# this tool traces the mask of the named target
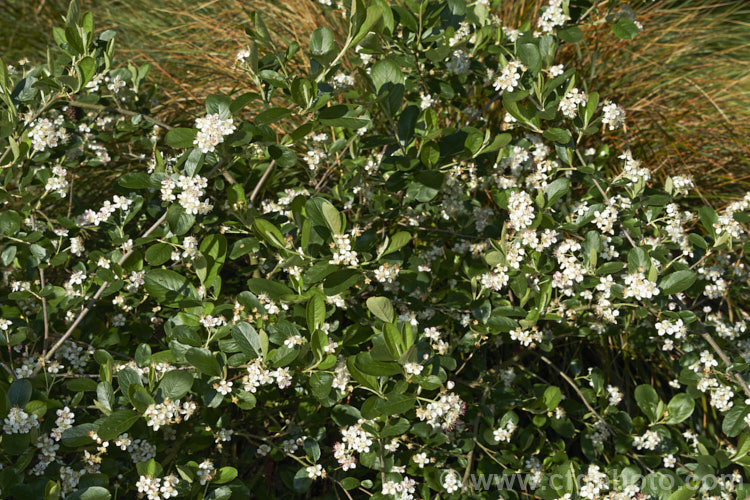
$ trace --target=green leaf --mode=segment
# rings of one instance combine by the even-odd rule
[[[108,500],[111,498],[111,494],[106,488],[99,486],[89,486],[73,492],[70,496],[66,496],[66,500]]]
[[[208,349],[195,347],[190,347],[185,353],[185,357],[186,361],[203,373],[212,376],[221,376],[221,369],[219,363],[213,355]]]
[[[406,245],[411,241],[412,237],[410,233],[406,231],[399,231],[390,237],[388,244],[382,253],[383,255],[387,255],[396,251],[400,249]]]
[[[691,270],[682,270],[680,271],[676,271],[663,278],[659,283],[660,292],[666,295],[675,294],[684,291],[694,284],[698,277],[697,273]]]
[[[362,352],[356,355],[356,366],[364,373],[375,376],[390,376],[402,373],[402,369],[399,364],[391,361],[382,361],[374,359],[370,351],[366,352]]]
[[[684,485],[669,496],[666,500],[688,500],[692,499],[695,493],[696,488],[689,485]]]
[[[273,145],[269,145],[268,150],[270,157],[275,160],[277,165],[281,167],[290,167],[295,166],[298,160],[296,154],[289,148],[285,146]]]
[[[347,368],[354,380],[360,384],[374,391],[378,389],[377,377],[366,373],[359,369],[356,364],[356,356],[353,355],[346,358],[346,362]]]
[[[280,230],[272,223],[264,219],[256,218],[253,223],[253,229],[256,235],[268,243],[278,248],[283,249],[285,248],[284,243],[284,238]]]
[[[619,39],[624,40],[631,40],[635,38],[639,32],[637,25],[631,20],[622,18],[610,26],[612,31]]]
[[[419,108],[414,105],[410,105],[403,110],[399,118],[397,126],[397,136],[402,147],[406,147],[410,143],[413,138],[419,114]]]
[[[443,181],[443,174],[439,171],[420,171],[414,177],[414,181],[407,186],[407,199],[415,199],[422,202],[428,202],[435,198],[440,191]]]
[[[686,394],[681,393],[674,396],[667,405],[667,410],[668,414],[666,423],[671,424],[676,424],[682,422],[691,416],[694,410],[695,405],[695,401]]]
[[[80,72],[79,78],[80,83],[80,87],[83,88],[91,79],[94,75],[96,71],[96,63],[95,59],[90,56],[86,56],[78,63],[78,67]]]
[[[178,273],[170,270],[162,269],[152,269],[146,272],[145,281],[145,287],[148,293],[156,300],[164,305],[174,305],[180,307],[190,307],[200,304],[200,298],[196,289],[185,277]]]
[[[744,404],[735,404],[729,411],[724,414],[724,419],[722,423],[722,431],[729,437],[735,437],[741,433],[747,426],[744,419],[748,413],[748,407]]]
[[[140,414],[132,410],[125,409],[114,412],[110,415],[106,417],[99,423],[98,434],[101,439],[106,441],[114,439],[125,432],[140,419]]]
[[[145,258],[149,265],[155,266],[159,266],[170,260],[172,254],[173,248],[172,246],[166,243],[156,243],[148,248],[145,254]]]
[[[265,69],[260,71],[258,75],[260,79],[266,82],[275,87],[286,89],[290,86],[287,80],[284,76],[277,72],[272,70]]]
[[[189,372],[185,370],[170,370],[163,375],[157,387],[156,396],[161,399],[169,398],[170,400],[175,401],[181,398],[191,390],[194,380],[194,376]]]
[[[322,27],[313,31],[310,38],[310,51],[313,56],[321,56],[326,54],[334,49],[335,39],[333,31],[327,27]]]
[[[118,383],[121,391],[124,395],[128,395],[130,385],[142,385],[141,377],[140,374],[130,367],[127,367],[122,369],[117,372]]]
[[[9,236],[13,236],[19,231],[21,222],[21,217],[18,213],[13,210],[3,210],[2,214],[0,214],[0,233]]]
[[[711,207],[705,206],[699,209],[698,211],[701,222],[704,228],[708,234],[714,236],[715,234],[715,230],[714,225],[718,223],[718,216],[716,212]]]
[[[296,77],[292,82],[290,90],[293,102],[302,108],[306,109],[311,106],[314,96],[313,85],[308,79],[301,77]]]
[[[384,324],[383,333],[385,344],[393,359],[395,360],[399,360],[406,349],[404,343],[401,333],[396,326],[389,322]]]
[[[294,476],[293,481],[293,485],[295,492],[302,494],[308,490],[312,484],[312,478],[311,480],[308,473],[306,467],[301,467]]]
[[[91,423],[85,423],[71,427],[65,430],[62,435],[62,444],[71,448],[77,448],[89,445],[94,442],[89,435],[90,431],[98,431],[98,425]]]
[[[313,332],[321,327],[325,321],[326,313],[325,301],[321,295],[316,293],[308,301],[306,309],[306,315],[308,331]]]
[[[584,36],[582,30],[576,26],[572,26],[567,28],[559,30],[557,33],[560,39],[568,43],[577,43],[583,40]]]
[[[217,484],[223,484],[231,481],[237,477],[238,471],[233,467],[226,466],[221,468],[217,471],[216,475],[212,481],[212,483]]]
[[[659,405],[659,398],[654,388],[650,385],[643,384],[635,388],[635,399],[639,407],[652,423],[658,420],[657,409]]]
[[[259,278],[252,278],[247,281],[249,290],[257,295],[263,293],[267,294],[272,300],[278,300],[285,296],[294,295],[294,292],[284,284],[277,281],[268,280]]]
[[[270,108],[266,110],[261,112],[255,117],[254,122],[257,125],[266,125],[280,120],[292,114],[291,110],[284,108],[277,107],[275,108]]]
[[[114,391],[111,383],[107,381],[102,381],[97,384],[97,400],[107,409],[111,411],[114,407],[115,401]]]
[[[373,81],[376,91],[378,93],[385,83],[390,83],[400,85],[404,83],[404,76],[400,66],[392,57],[387,57],[373,64],[370,75]]]
[[[244,321],[232,327],[231,334],[232,338],[236,341],[243,353],[254,358],[261,356],[261,348],[259,335],[253,326]]]
[[[10,386],[7,393],[7,396],[10,406],[16,406],[20,408],[24,408],[31,398],[32,392],[32,385],[30,380],[25,378],[14,380]]]
[[[167,132],[165,139],[165,143],[171,147],[177,149],[183,149],[192,147],[194,143],[195,137],[197,134],[197,129],[178,127]]]
[[[643,248],[637,247],[630,250],[628,254],[628,271],[632,273],[642,272],[647,273],[651,266],[651,261],[649,256]]]
[[[320,208],[327,225],[334,234],[340,234],[343,232],[344,226],[342,222],[342,217],[340,213],[331,203],[325,201],[321,204]]]
[[[517,48],[517,54],[521,61],[527,68],[531,72],[536,75],[541,70],[541,56],[536,45],[532,43],[520,43]]]
[[[551,128],[543,131],[543,136],[548,139],[562,144],[566,144],[570,142],[571,138],[570,132],[564,129],[556,128]]]
[[[560,388],[555,386],[549,386],[545,391],[543,397],[544,402],[546,407],[548,411],[553,411],[557,407],[560,402],[562,395]]]
[[[211,286],[219,274],[225,262],[227,250],[227,244],[226,237],[221,234],[210,234],[203,239],[200,244],[199,249],[202,255],[206,258],[207,264],[207,274],[203,281],[206,286]]]
[[[321,402],[327,399],[332,388],[333,376],[328,373],[315,371],[310,378],[310,383],[312,395]]]
[[[166,220],[170,230],[173,234],[178,236],[185,234],[193,225],[195,221],[195,217],[191,214],[187,214],[182,206],[178,204],[174,204],[169,207]]]
[[[390,300],[385,297],[369,297],[366,302],[367,307],[375,317],[387,323],[392,323],[395,319],[395,313]]]
[[[413,409],[416,403],[416,397],[405,394],[391,393],[384,399],[374,396],[368,399],[363,406],[363,412],[362,416],[365,418],[374,418],[382,416],[401,415]],[[372,401],[369,406],[373,407],[365,409],[368,401]]]
[[[354,286],[362,278],[362,273],[359,271],[351,269],[341,269],[327,276],[323,284],[324,293],[328,296],[337,295],[342,293]]]
[[[546,200],[545,207],[550,207],[560,198],[570,191],[570,181],[566,178],[562,177],[555,180],[546,186],[544,190],[544,195]]]

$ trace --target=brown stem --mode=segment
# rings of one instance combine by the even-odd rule
[[[614,432],[612,428],[603,418],[588,402],[580,389],[571,378],[555,365],[544,355],[540,355],[540,359],[554,370],[572,387],[589,411],[591,413],[597,417],[610,433],[614,435]]]
[[[127,116],[141,116],[148,121],[168,130],[175,128],[154,117],[141,113],[119,108],[114,108],[102,105],[85,103],[77,101],[70,101],[69,104],[71,106],[90,109],[100,111],[108,111],[121,114]]]
[[[109,285],[106,281],[99,288],[83,310],[82,310],[68,329],[39,361],[34,370],[32,376],[36,376],[45,364],[70,336],[78,325],[93,307]],[[166,220],[167,214],[167,210],[141,237],[142,238],[147,237],[161,225]],[[122,265],[133,253],[135,249],[131,249],[122,256],[118,261],[118,265]]]
[[[272,160],[264,173],[256,185],[251,194],[248,204],[252,204],[255,199],[259,193],[261,188],[267,179],[275,165],[275,160]]]

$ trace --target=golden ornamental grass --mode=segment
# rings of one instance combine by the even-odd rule
[[[662,0],[646,3],[635,10],[645,30],[633,41],[619,41],[606,23],[586,28],[587,41],[577,50],[569,49],[565,63],[579,66],[597,91],[623,105],[628,113],[628,136],[612,136],[624,146],[630,145],[657,173],[687,173],[694,176],[701,196],[717,199],[720,206],[724,196],[742,193],[750,186],[750,56],[750,6],[741,0]],[[310,33],[318,26],[328,26],[340,35],[343,31],[342,11],[326,10],[315,0],[297,0],[293,2],[224,0],[93,0],[83,2],[83,8],[96,10],[99,24],[117,30],[119,59],[151,63],[151,80],[160,87],[158,112],[163,119],[181,122],[198,113],[207,94],[253,90],[245,77],[231,67],[237,51],[248,46],[244,28],[252,27],[251,12],[259,12],[281,47],[294,40],[306,50]],[[6,15],[0,16],[0,44],[7,62],[28,54],[40,58],[49,44],[46,35],[65,12],[68,0],[10,0]],[[541,0],[502,1],[498,13],[507,26],[517,27],[520,19],[532,19],[545,2]]]

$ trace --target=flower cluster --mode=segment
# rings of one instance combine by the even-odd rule
[[[216,146],[224,141],[224,137],[233,134],[236,128],[231,117],[224,119],[217,113],[213,113],[196,119],[195,124],[198,131],[194,140],[194,144],[204,153],[214,152]]]

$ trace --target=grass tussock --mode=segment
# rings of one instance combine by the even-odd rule
[[[623,105],[628,112],[628,131],[622,145],[629,146],[657,172],[692,174],[702,196],[721,205],[724,196],[738,194],[750,188],[750,24],[750,5],[740,0],[660,0],[635,8],[644,30],[634,41],[618,41],[606,23],[587,28],[587,42],[578,49],[567,51],[568,63],[578,64],[597,91]],[[152,64],[151,78],[161,89],[160,116],[167,120],[198,114],[206,94],[246,90],[250,83],[232,67],[236,52],[248,45],[244,29],[252,26],[252,10],[260,13],[281,47],[295,40],[305,49],[310,32],[318,26],[329,26],[337,33],[344,33],[342,12],[325,10],[314,0],[298,0],[293,2],[225,0],[83,0],[84,8],[96,10],[99,24],[118,30],[118,53],[121,59]],[[0,22],[0,43],[5,61],[12,62],[24,56],[42,58],[48,43],[50,30],[65,12],[68,0],[42,0],[38,2],[11,0]],[[546,1],[539,0],[502,1],[498,13],[508,26],[518,27],[520,19],[532,19]]]
[[[600,93],[623,105],[628,113],[628,129],[623,146],[629,145],[656,172],[690,174],[695,178],[700,194],[717,205],[724,205],[726,195],[741,195],[750,188],[750,24],[750,4],[739,1],[708,1],[668,0],[651,4],[637,11],[644,29],[635,40],[628,42],[617,41],[605,25],[588,31],[589,43],[580,51],[580,64]]]

